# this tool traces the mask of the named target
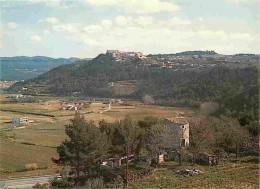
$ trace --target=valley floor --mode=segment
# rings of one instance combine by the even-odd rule
[[[58,97],[32,97],[38,100],[42,99],[48,103],[16,103],[9,99],[6,94],[1,94],[0,97],[0,179],[7,178],[25,176],[33,176],[56,173],[54,172],[60,169],[51,161],[52,157],[57,157],[57,153],[56,149],[66,138],[65,129],[65,125],[70,123],[70,119],[74,117],[75,111],[67,110],[60,110],[61,106],[58,100]],[[112,105],[111,110],[102,112],[108,105],[101,102],[91,103],[91,107],[80,110],[80,113],[84,115],[87,121],[93,120],[98,127],[98,122],[104,119],[109,122],[124,119],[126,115],[130,115],[135,120],[142,119],[147,116],[154,116],[160,118],[176,117],[182,115],[189,115],[193,113],[193,110],[182,108],[168,108],[156,106],[146,106],[142,105],[138,102],[133,106],[128,106]],[[22,124],[12,124],[11,121],[12,117],[17,115],[23,115],[29,118],[33,122]],[[26,170],[26,165],[37,164],[37,170]],[[43,114],[48,116],[38,115],[38,114]]]

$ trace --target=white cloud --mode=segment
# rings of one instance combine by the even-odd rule
[[[34,4],[39,3],[43,3],[48,6],[51,7],[55,7],[60,6],[63,1],[61,0],[27,0],[27,3]]]
[[[0,30],[0,48],[4,48],[4,40],[3,42],[4,36],[4,29]]]
[[[58,23],[58,19],[54,17],[49,17],[45,20],[49,23],[52,24],[57,24]]]
[[[110,5],[116,5],[117,4],[117,0],[86,0],[87,3],[95,6],[99,6]]]
[[[61,2],[60,0],[48,0],[47,2],[47,6],[55,7],[60,6]]]
[[[98,25],[89,25],[85,27],[84,26],[84,31],[87,33],[94,33],[101,32],[103,30],[102,26]]]
[[[154,20],[154,18],[152,17],[142,16],[140,17],[139,17],[137,21],[139,25],[146,26],[153,24]]]
[[[43,31],[44,34],[49,34],[50,32],[50,31],[46,29],[44,30]]]
[[[181,8],[179,6],[171,2],[162,2],[158,0],[141,0],[143,1],[137,0],[128,0],[123,4],[119,4],[119,5],[120,8],[124,8],[125,11],[131,13],[144,13],[144,14],[160,12],[170,12],[177,11]]]
[[[30,36],[30,39],[35,42],[37,43],[41,43],[42,41],[41,37],[36,34],[34,34]]]
[[[87,35],[84,34],[79,36],[81,37],[78,39],[79,44],[80,43],[81,43],[85,44],[89,46],[96,46],[102,44],[96,41],[98,40],[96,40],[92,38]]]
[[[94,6],[113,6],[120,10],[122,10],[126,12],[126,13],[137,14],[145,14],[161,12],[170,12],[177,11],[181,8],[180,7],[172,2],[168,2],[157,0],[86,0],[87,3]]]
[[[66,31],[70,33],[75,33],[79,32],[80,28],[79,30],[79,25],[75,24],[57,24],[59,25],[54,25],[53,28],[56,32],[57,31],[61,32]]]
[[[16,29],[18,26],[19,25],[13,22],[9,22],[8,24],[8,28],[11,29]]]
[[[229,34],[223,31],[219,30],[220,31],[203,30],[199,30],[197,33],[201,38],[210,39],[214,39],[219,40],[217,39],[225,40],[234,41],[239,41],[244,40],[242,41],[252,42],[254,41],[254,37],[250,34],[249,33],[237,32],[229,33]]]
[[[115,18],[115,23],[119,26],[125,26],[130,24],[133,18],[131,17],[127,17],[120,15]]]
[[[186,25],[190,24],[190,21],[188,20],[183,20],[177,17],[174,17],[170,22],[174,25]]]
[[[202,17],[198,17],[199,22],[203,22],[204,20],[204,18]]]
[[[227,2],[233,4],[238,5],[253,4],[259,4],[259,0],[226,0]]]
[[[248,33],[240,33],[236,32],[238,33],[232,33],[229,35],[230,39],[240,40],[244,40],[252,42],[253,41],[253,37]]]
[[[224,31],[219,30],[219,31],[203,30],[199,30],[198,33],[201,38],[212,39],[227,39],[228,36],[227,35]]]
[[[46,22],[52,24],[58,24],[59,21],[58,20],[56,17],[49,17],[45,19],[42,19],[38,20],[38,23]]]
[[[104,27],[111,27],[112,23],[111,20],[105,19],[101,21],[101,25]]]
[[[26,2],[31,3],[44,3],[48,1],[46,0],[29,0]]]

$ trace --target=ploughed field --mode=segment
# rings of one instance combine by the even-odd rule
[[[44,103],[34,102],[36,103],[18,103],[6,98],[9,95],[1,94],[0,101],[0,172],[0,178],[40,175],[53,173],[60,168],[51,162],[52,157],[57,157],[56,147],[60,145],[66,138],[65,129],[65,125],[70,123],[70,119],[74,117],[75,111],[71,110],[61,110],[61,106],[57,97],[44,97]],[[89,105],[91,106],[78,111],[84,115],[87,121],[93,120],[98,127],[98,122],[104,119],[109,122],[112,122],[123,119],[126,115],[130,115],[135,120],[142,119],[147,116],[154,116],[160,118],[164,118],[180,116],[184,115],[188,116],[192,114],[193,110],[181,108],[168,108],[156,106],[147,106],[143,105],[138,102],[133,102],[129,105],[124,106],[120,105],[112,105],[110,110],[108,110],[108,105],[101,102],[96,102]],[[11,118],[16,115],[25,116],[29,118],[29,123],[19,124],[15,124],[11,123]],[[31,97],[40,100],[42,99],[39,97]]]

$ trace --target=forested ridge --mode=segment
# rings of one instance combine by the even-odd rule
[[[58,95],[70,95],[74,92],[80,92],[81,95],[107,97],[121,97],[115,95],[113,88],[108,84],[112,82],[136,80],[136,88],[135,93],[130,96],[132,98],[141,99],[146,95],[152,96],[157,104],[171,106],[192,106],[197,107],[204,102],[213,101],[219,103],[221,111],[229,111],[237,113],[237,111],[252,110],[257,116],[258,94],[258,68],[253,66],[247,67],[230,67],[223,65],[218,65],[211,68],[204,69],[184,70],[173,71],[172,69],[160,69],[155,66],[149,66],[140,59],[135,59],[122,62],[115,61],[112,57],[102,54],[90,61],[82,61],[57,67],[41,75],[34,79],[29,80],[24,83],[18,83],[10,88],[10,92],[18,89],[22,86],[28,86],[32,84],[42,84],[47,86],[46,93]],[[238,98],[240,106],[237,105]]]

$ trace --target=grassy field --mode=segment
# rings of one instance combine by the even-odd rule
[[[177,176],[176,171],[180,168],[191,167],[188,165],[184,165],[180,167],[177,162],[164,162],[156,169],[154,174],[145,178],[139,180],[131,184],[131,188],[213,188],[234,188],[238,189],[243,188],[259,188],[259,176],[258,157],[246,157],[241,159],[241,161],[237,163],[228,162],[220,164],[216,166],[208,166],[194,165],[194,167],[204,172],[198,175],[188,176]]]
[[[0,140],[1,150],[0,156],[1,162],[0,161],[1,168],[1,172],[0,176],[1,178],[5,178],[13,176],[22,176],[35,175],[44,173],[46,174],[54,172],[57,168],[57,166],[52,163],[51,158],[52,157],[57,157],[57,153],[55,148],[46,147],[33,145],[29,145],[23,144],[13,141],[7,141],[2,139]],[[36,171],[25,171],[25,168],[26,164],[33,164],[31,163],[36,163],[40,169]]]

